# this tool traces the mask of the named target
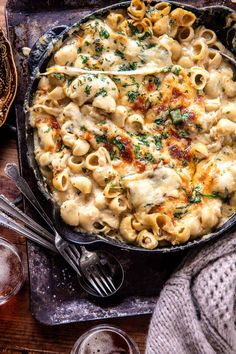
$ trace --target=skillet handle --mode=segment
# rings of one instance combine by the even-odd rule
[[[30,53],[28,61],[28,65],[30,74],[31,75],[38,66],[39,63],[42,57],[45,53],[47,50],[49,45],[56,39],[57,39],[60,34],[69,28],[67,25],[59,25],[61,26],[57,26],[53,27],[43,34],[36,42],[33,46]]]

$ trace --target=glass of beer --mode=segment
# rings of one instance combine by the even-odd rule
[[[5,303],[13,296],[19,291],[24,281],[24,269],[22,259],[16,247],[11,243],[4,238],[0,237],[0,305]]]
[[[71,354],[140,354],[137,344],[122,330],[114,326],[104,324],[94,327],[82,335],[77,341],[72,349]]]

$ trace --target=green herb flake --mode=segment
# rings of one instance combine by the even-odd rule
[[[157,150],[161,150],[162,146],[163,146],[162,143],[161,136],[154,136],[153,139]]]
[[[92,86],[88,85],[86,85],[85,90],[86,95],[89,96],[90,95]]]
[[[51,130],[50,126],[49,128],[44,131],[44,133],[49,133]]]
[[[161,125],[165,122],[164,121],[163,118],[157,118],[154,122],[156,123],[154,124]]]
[[[148,137],[147,135],[138,135],[137,138],[141,144],[146,145],[144,146],[149,146]]]
[[[97,93],[95,97],[99,96],[106,97],[107,95],[107,91],[103,88],[101,88]]]
[[[127,93],[128,101],[133,103],[137,98],[139,94],[139,92],[135,91],[134,92],[130,91]]]
[[[100,144],[101,143],[105,143],[107,141],[107,137],[104,133],[104,135],[101,135],[95,134],[95,138],[97,143]]]
[[[117,49],[118,50],[115,50],[114,54],[122,59],[125,59],[125,56],[124,55],[121,51]]]
[[[107,39],[109,38],[109,33],[104,27],[99,33],[100,38]]]
[[[87,131],[87,128],[84,126],[82,126],[80,127],[81,131]]]
[[[56,74],[52,74],[54,75],[52,76],[58,80],[64,80],[65,76],[64,75],[59,73],[54,73]]]
[[[156,163],[156,161],[154,157],[151,153],[146,153],[144,156],[143,160],[147,160],[145,161],[152,163]]]
[[[116,136],[116,137],[112,139],[111,143],[115,146],[116,146],[119,151],[123,152],[125,149],[124,143],[122,142],[120,136]]]
[[[82,55],[80,56],[82,63],[82,64],[86,64],[89,59],[89,57]]]
[[[136,70],[137,66],[137,62],[131,62],[133,63],[124,64],[120,65],[119,70],[120,71],[129,71]]]

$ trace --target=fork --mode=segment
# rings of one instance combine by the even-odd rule
[[[15,164],[7,164],[4,170],[7,176],[13,179],[17,187],[41,216],[48,225],[55,233],[55,247],[62,256],[78,274],[83,280],[86,285],[90,284],[95,291],[102,297],[110,296],[117,290],[112,281],[112,279],[103,268],[103,266],[96,252],[87,251],[85,247],[71,244],[64,240],[63,240],[54,227],[50,219],[43,209],[30,187],[24,178],[19,175],[18,169]]]

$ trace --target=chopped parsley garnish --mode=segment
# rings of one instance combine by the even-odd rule
[[[106,97],[107,95],[107,91],[103,88],[102,88],[97,92],[96,97],[99,96]]]
[[[101,54],[103,50],[103,46],[100,40],[99,39],[94,41],[95,47],[95,51],[97,54]]]
[[[184,138],[188,138],[189,136],[189,131],[187,130],[181,130],[179,133],[180,137]]]
[[[136,159],[139,159],[140,157],[139,153],[140,151],[140,146],[138,145],[134,145],[134,154]]]
[[[179,75],[181,71],[181,67],[175,66],[172,70],[173,73],[178,76]]]
[[[176,110],[171,110],[169,113],[171,117],[173,124],[177,125],[178,124],[185,122],[186,122],[189,117],[189,113],[186,112],[186,113],[181,114],[181,113],[180,109],[174,109]]]
[[[86,64],[89,58],[89,57],[82,55],[80,56],[82,63],[82,64]]]
[[[112,77],[112,80],[117,83],[120,83],[121,81],[121,79],[116,77]]]
[[[159,118],[154,121],[157,125],[162,125],[164,122],[163,118]]]
[[[157,46],[156,45],[155,43],[150,43],[146,45],[146,49],[150,49]]]
[[[125,149],[124,144],[121,140],[120,136],[117,136],[113,138],[111,142],[112,144],[116,146],[119,151],[123,152]]]
[[[81,53],[82,49],[80,48],[78,48],[77,51],[78,54]]]
[[[154,83],[155,83],[157,90],[161,84],[161,80],[157,77],[154,78]]]
[[[135,26],[129,21],[128,20],[128,25],[131,31],[132,35],[135,35],[139,33],[139,32],[136,26]]]
[[[49,133],[51,130],[50,126],[49,128],[44,131],[44,133]]]
[[[133,63],[124,64],[120,65],[119,70],[120,71],[129,71],[136,70],[137,66],[137,62],[131,62]]]
[[[161,136],[154,136],[153,139],[157,150],[160,150],[162,147],[162,143]]]
[[[149,146],[149,143],[147,139],[149,137],[146,135],[137,135],[137,139],[138,139],[140,143],[146,146]]]
[[[91,92],[91,87],[93,86],[87,85],[86,84],[85,91],[86,95],[89,96]]]
[[[116,152],[112,150],[113,151],[109,151],[110,156],[111,160],[118,160],[119,158],[119,157]]]
[[[222,200],[222,202],[227,203],[229,202],[229,197],[227,192],[225,195],[222,195],[218,192],[214,191],[210,194],[207,194],[201,193],[202,196],[213,199],[213,198],[217,198]]]
[[[87,131],[87,128],[84,126],[82,126],[80,127],[81,131]]]
[[[100,38],[107,39],[109,38],[109,33],[104,27],[99,33]]]
[[[201,201],[201,188],[200,186],[196,186],[194,189],[194,193],[193,193],[192,197],[189,198],[189,202],[192,203],[200,203]]]
[[[189,210],[182,210],[184,211],[176,212],[172,215],[176,218],[180,218],[179,219],[183,217],[188,211]]]
[[[121,59],[125,59],[125,57],[123,53],[119,50],[118,49],[114,51],[116,52],[114,53],[115,55],[120,57]]]
[[[53,76],[58,80],[64,80],[64,78],[65,78],[63,74],[57,73],[53,74]]]
[[[139,92],[135,91],[134,92],[130,91],[127,93],[128,101],[130,102],[134,102],[137,98],[139,94]]]
[[[152,163],[156,163],[156,161],[154,157],[151,153],[146,153],[142,159],[143,160],[145,160]]]
[[[195,126],[199,131],[202,130],[202,126],[200,124],[196,123]]]
[[[105,143],[107,141],[107,137],[104,133],[104,135],[101,135],[95,134],[95,138],[97,143],[100,144],[101,143]]]
[[[87,173],[89,170],[87,168],[83,167],[82,170],[83,173]]]
[[[189,166],[188,165],[188,161],[187,160],[183,160],[182,162],[182,166],[185,167]]]

